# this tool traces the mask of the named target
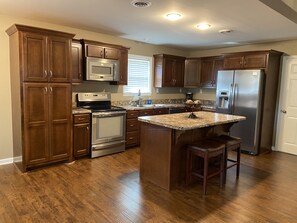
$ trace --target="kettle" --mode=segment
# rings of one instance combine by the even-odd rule
[[[192,92],[188,92],[187,94],[186,92],[186,100],[193,100],[193,93]]]

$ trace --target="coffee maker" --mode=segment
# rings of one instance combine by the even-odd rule
[[[193,93],[191,92],[187,92],[186,95],[186,100],[193,100]]]

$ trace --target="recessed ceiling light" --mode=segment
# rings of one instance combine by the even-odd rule
[[[152,3],[150,1],[144,0],[133,0],[131,3],[132,5],[136,7],[141,8],[149,7]]]
[[[183,17],[182,16],[180,13],[174,12],[172,12],[167,14],[166,13],[165,18],[172,21],[175,21]]]
[[[196,26],[199,30],[205,30],[210,28],[212,26],[210,24],[206,23],[201,23]]]

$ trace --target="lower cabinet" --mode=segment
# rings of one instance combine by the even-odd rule
[[[74,114],[73,117],[73,152],[74,158],[77,158],[82,156],[86,156],[90,154],[90,142],[91,138],[90,131],[90,114]]]
[[[147,109],[133,110],[129,110],[127,111],[126,128],[126,147],[130,147],[139,146],[140,144],[140,124],[137,119],[141,116],[148,116],[155,115],[168,114],[170,109],[166,108],[156,108],[154,109]]]
[[[23,161],[23,170],[27,170],[28,168],[58,161],[71,160],[71,84],[54,83],[50,84],[46,83],[24,83],[24,90],[23,103],[24,107],[23,118],[24,122],[23,139],[24,154]]]

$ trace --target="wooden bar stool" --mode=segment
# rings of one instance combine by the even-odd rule
[[[225,145],[217,141],[211,140],[205,139],[207,140],[202,140],[188,145],[187,148],[186,174],[186,185],[188,186],[191,182],[192,176],[196,176],[203,179],[203,190],[205,196],[206,190],[207,180],[213,176],[220,175],[220,186],[222,187],[224,180],[224,165],[225,155],[224,157],[225,149]],[[215,157],[219,158],[220,162],[220,167],[213,171],[209,171],[209,160]],[[204,164],[202,169],[198,168],[198,170],[193,170],[193,157],[196,156],[203,160]]]
[[[220,136],[212,138],[212,139],[225,144],[225,165],[224,163],[225,169],[224,178],[224,182],[226,182],[226,175],[227,169],[232,168],[230,167],[236,166],[236,178],[240,177],[239,176],[240,168],[240,163],[241,145],[241,139],[239,138],[233,137],[226,135],[220,135]],[[228,151],[233,151],[231,150],[235,150],[237,154],[237,156],[236,160],[228,158]],[[228,161],[232,163],[228,165]]]

